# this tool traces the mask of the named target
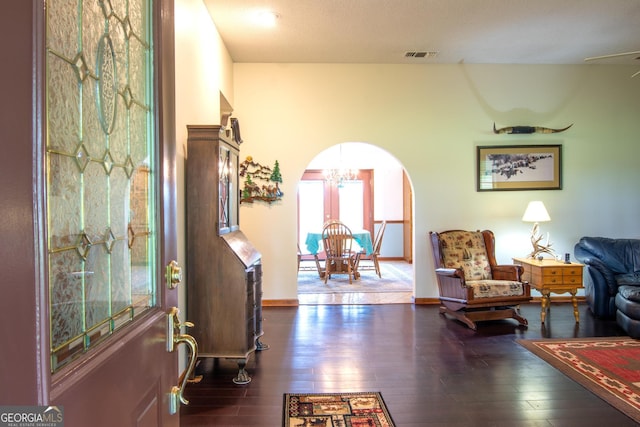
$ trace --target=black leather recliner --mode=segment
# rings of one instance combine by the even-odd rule
[[[631,336],[635,338],[640,338],[640,239],[617,239],[601,237],[584,237],[574,246],[574,254],[577,260],[586,265],[586,272],[584,276],[585,294],[586,300],[591,310],[596,317],[607,319],[615,318],[618,324]]]

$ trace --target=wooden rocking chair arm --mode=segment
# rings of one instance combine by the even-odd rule
[[[491,271],[493,279],[498,280],[512,280],[521,281],[521,277],[523,273],[523,267],[519,265],[496,265],[492,267]]]
[[[444,268],[438,268],[435,270],[437,275],[442,276],[456,278],[464,280],[464,273],[462,269]]]

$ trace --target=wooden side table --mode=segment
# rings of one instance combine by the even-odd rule
[[[583,287],[583,264],[575,263],[565,263],[552,259],[545,259],[541,260],[528,258],[513,258],[514,263],[523,266],[524,270],[522,280],[529,282],[532,288],[538,291],[542,294],[541,309],[541,322],[544,324],[547,312],[550,310],[550,294],[555,293],[560,294],[570,292],[576,322],[579,322],[579,314],[576,294],[578,289]]]

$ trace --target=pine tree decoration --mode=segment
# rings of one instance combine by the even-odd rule
[[[279,183],[282,183],[282,179],[279,167],[279,163],[276,159],[274,166],[270,179],[271,181]]]
[[[254,186],[254,184],[249,173],[246,173],[246,178],[244,182],[244,187],[242,193],[242,198],[245,199],[249,199],[251,196],[251,190]]]

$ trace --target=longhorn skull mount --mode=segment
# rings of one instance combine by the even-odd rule
[[[526,134],[539,133],[544,134],[557,133],[562,132],[570,128],[573,124],[561,129],[556,129],[543,127],[533,126],[517,126],[505,127],[498,129],[496,128],[495,121],[493,127],[493,132],[496,134]]]

